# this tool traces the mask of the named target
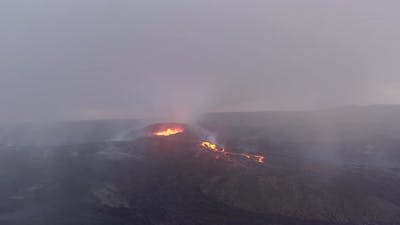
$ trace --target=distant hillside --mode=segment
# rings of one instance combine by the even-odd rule
[[[77,144],[109,141],[134,129],[144,126],[146,123],[140,120],[126,120],[123,119],[119,120],[100,120],[84,121],[62,122],[47,124],[28,124],[6,125],[0,125],[0,146],[35,146],[58,145]]]
[[[305,153],[311,153],[313,157],[322,157],[337,158],[366,163],[373,161],[373,163],[389,162],[396,165],[400,163],[400,113],[400,106],[394,105],[376,105],[372,106],[349,106],[326,110],[289,112],[285,111],[211,113],[202,116],[199,120],[199,124],[217,133],[227,142],[234,139],[263,149],[267,148],[271,151],[291,151]]]

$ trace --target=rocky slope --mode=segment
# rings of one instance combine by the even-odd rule
[[[173,138],[142,138],[128,142],[113,142],[101,144],[75,145],[53,148],[8,148],[0,151],[0,173],[2,178],[0,182],[0,224],[238,224],[398,224],[400,197],[399,189],[400,181],[397,173],[350,167],[342,167],[306,161],[297,158],[271,154],[267,156],[265,164],[244,161],[238,164],[226,159],[215,159],[212,152],[198,154],[198,145],[191,141],[186,141],[188,136],[177,136]]]

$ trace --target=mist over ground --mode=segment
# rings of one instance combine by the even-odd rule
[[[0,225],[138,224],[147,225],[345,225],[400,225],[400,63],[400,1],[340,0],[331,1],[309,0],[223,0],[219,1],[147,0],[19,0],[1,0],[0,8]]]
[[[5,0],[0,2],[0,28],[2,35],[0,42],[0,122],[77,120],[115,118],[142,118],[155,117],[170,120],[190,121],[197,115],[205,112],[228,111],[291,110],[323,108],[351,104],[361,105],[382,103],[399,104],[400,69],[397,60],[400,56],[400,18],[398,11],[399,1],[319,1],[315,0],[299,1],[178,1],[75,1],[25,0],[19,1]]]

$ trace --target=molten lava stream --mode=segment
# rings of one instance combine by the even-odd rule
[[[218,159],[222,157],[236,156],[240,156],[250,160],[254,161],[258,163],[264,163],[265,157],[261,155],[256,155],[248,153],[242,153],[228,152],[223,148],[219,147],[215,144],[207,141],[204,141],[200,143],[200,145],[201,147],[206,150],[217,153],[223,153],[221,154],[216,155],[216,159]]]

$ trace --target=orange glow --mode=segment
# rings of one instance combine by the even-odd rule
[[[225,149],[220,147],[215,144],[211,142],[205,141],[204,141],[200,143],[200,146],[205,150],[207,150],[212,152],[219,153],[214,157],[217,159],[221,159],[219,158],[225,157],[229,159],[232,159],[232,157],[242,157],[246,159],[248,159],[261,164],[265,162],[265,157],[261,155],[256,155],[248,153],[243,153],[229,152],[225,151]]]
[[[203,141],[202,143],[201,141],[201,146],[209,150],[216,152],[222,152],[226,151],[224,149],[219,147],[215,144],[207,141]]]
[[[258,163],[264,163],[265,161],[265,157],[260,155],[254,155],[255,158]]]
[[[184,129],[183,127],[167,127],[169,128],[164,128],[159,130],[155,132],[154,131],[154,135],[159,136],[168,136],[176,134],[181,133],[185,130]]]

